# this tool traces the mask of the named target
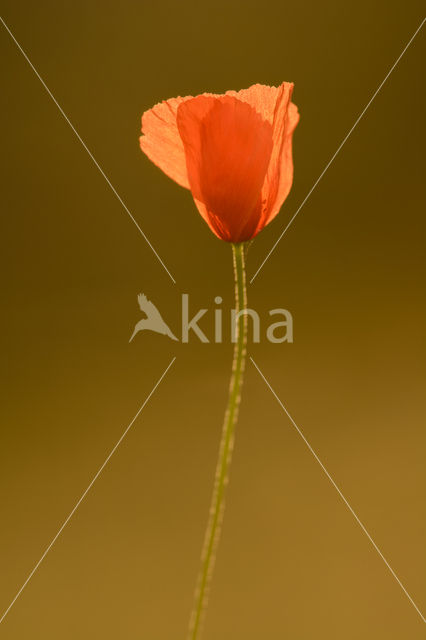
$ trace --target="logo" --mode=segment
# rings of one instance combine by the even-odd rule
[[[133,340],[137,333],[141,331],[148,330],[165,335],[166,335],[173,340],[177,341],[178,340],[163,319],[160,313],[154,304],[145,297],[142,293],[138,295],[138,301],[140,309],[146,316],[146,318],[141,319],[136,325],[129,342]]]
[[[191,319],[189,312],[189,294],[182,294],[182,301],[181,316],[182,320],[181,333],[181,343],[188,343],[191,335],[196,336],[201,342],[206,343],[212,342],[223,343],[223,310],[217,306],[222,303],[222,298],[217,295],[214,299],[215,307],[213,311],[214,317],[214,337],[211,341],[198,323],[208,312],[208,308],[200,309],[193,314]],[[138,321],[129,342],[133,340],[138,333],[147,330],[164,335],[175,341],[180,341],[166,323],[158,309],[144,294],[140,293],[138,299],[140,309],[147,316]],[[281,319],[276,319],[267,326],[264,335],[267,341],[273,343],[293,342],[293,316],[287,309],[277,308],[267,312],[271,319],[281,315]],[[248,316],[248,325],[252,332],[252,339],[253,343],[259,343],[261,338],[261,322],[259,314],[253,309],[248,308],[237,311],[231,308],[229,316],[231,342],[236,343],[236,327],[238,318],[243,314]]]

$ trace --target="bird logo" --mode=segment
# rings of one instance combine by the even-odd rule
[[[178,340],[164,321],[160,313],[153,303],[147,299],[144,294],[140,293],[138,296],[138,301],[140,309],[147,317],[142,319],[135,325],[134,331],[129,341],[130,343],[139,331],[148,330],[165,335],[166,335],[173,340],[177,341]]]

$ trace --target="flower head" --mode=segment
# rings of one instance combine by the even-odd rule
[[[223,240],[236,243],[252,239],[277,215],[291,188],[293,176],[292,135],[299,119],[297,107],[290,101],[294,84],[285,82],[277,88],[258,84],[240,92],[229,91],[222,95],[204,94],[194,97],[180,97],[161,102],[142,115],[141,150],[165,173],[183,187],[190,189],[199,212],[214,233]]]

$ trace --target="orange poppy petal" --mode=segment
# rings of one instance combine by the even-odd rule
[[[293,177],[292,139],[294,130],[299,120],[299,115],[297,107],[293,103],[289,102],[282,124],[278,127],[281,138],[274,138],[274,150],[272,154],[273,158],[268,172],[269,186],[264,186],[268,189],[269,197],[262,218],[262,228],[276,217],[280,210],[291,189]]]
[[[273,148],[270,162],[263,187],[263,200],[264,204],[263,208],[262,215],[259,221],[259,230],[263,228],[271,218],[270,214],[277,200],[279,188],[281,171],[281,161],[285,138],[285,131],[287,119],[287,112],[290,101],[293,88],[293,84],[289,83],[283,83],[278,90],[273,119]]]
[[[257,225],[262,204],[261,193],[272,152],[272,127],[270,123],[263,120],[257,111],[248,104],[229,95],[216,97],[203,95],[184,101],[179,105],[177,115],[177,126],[184,145],[190,187],[200,212],[216,235],[227,241],[240,242],[251,238]]]
[[[292,144],[292,139],[294,130],[298,123],[300,117],[296,105],[290,103],[288,108],[283,143],[281,153],[278,190],[275,202],[267,218],[267,224],[278,214],[283,203],[287,197],[291,189],[293,181],[293,167]]]
[[[176,118],[178,108],[187,98],[178,97],[159,103],[142,115],[142,135],[140,139],[140,147],[150,160],[178,184],[189,189],[189,185],[184,147],[177,126]]]
[[[275,109],[276,105],[282,86],[287,85],[292,87],[291,83],[284,83],[279,87],[257,84],[253,85],[247,89],[244,89],[237,92],[232,90],[231,91],[227,91],[225,95],[235,96],[236,98],[249,104],[262,116],[262,118],[272,125],[274,117]]]
[[[273,130],[273,149],[267,173],[262,191],[263,208],[258,223],[256,233],[263,229],[278,213],[291,188],[293,177],[292,144],[292,135],[299,119],[297,107],[291,101],[292,92],[294,87],[293,83],[284,82],[278,87],[256,84],[247,89],[236,92],[231,90],[225,95],[233,95],[249,104],[266,120],[271,123]]]

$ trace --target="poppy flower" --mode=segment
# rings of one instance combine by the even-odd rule
[[[284,82],[278,88],[257,84],[245,90],[214,94],[173,98],[159,103],[142,115],[141,150],[167,175],[180,185],[190,190],[200,214],[215,234],[224,241],[239,243],[252,239],[277,215],[291,188],[293,177],[292,136],[299,119],[297,107],[290,101],[294,84]]]

